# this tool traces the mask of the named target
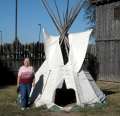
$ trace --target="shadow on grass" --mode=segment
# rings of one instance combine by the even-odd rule
[[[16,77],[14,73],[15,72],[13,72],[6,66],[4,66],[2,61],[0,59],[0,89],[5,87],[9,85],[15,85],[16,83]]]
[[[112,91],[108,90],[102,90],[105,95],[107,96],[117,93],[117,92]]]

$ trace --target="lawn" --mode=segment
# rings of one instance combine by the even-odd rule
[[[108,82],[98,81],[97,83],[99,87],[103,90],[104,90],[104,92],[107,96],[107,103],[105,105],[95,108],[85,108],[79,111],[73,112],[52,112],[47,110],[43,108],[35,108],[33,107],[27,110],[23,111],[21,111],[19,107],[16,104],[16,95],[17,97],[16,90],[16,86],[8,86],[0,89],[0,116],[62,116],[60,115],[67,116],[120,116],[120,83],[116,83]]]

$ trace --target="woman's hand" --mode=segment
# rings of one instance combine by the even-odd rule
[[[33,80],[32,86],[34,89],[35,85],[35,81]]]
[[[19,93],[20,89],[19,85],[17,85],[17,91],[16,89],[17,93]]]

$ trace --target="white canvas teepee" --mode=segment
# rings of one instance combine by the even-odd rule
[[[84,104],[92,105],[96,103],[100,103],[104,101],[105,97],[105,96],[100,90],[95,83],[91,76],[87,73],[81,70],[82,65],[84,60],[88,45],[89,39],[90,34],[92,30],[89,30],[85,32],[79,33],[74,33],[68,34],[68,32],[72,24],[78,15],[80,11],[85,4],[85,0],[77,0],[73,6],[73,0],[71,4],[70,5],[70,0],[66,0],[63,2],[67,3],[65,12],[62,12],[62,10],[58,8],[57,1],[59,0],[51,0],[51,1],[45,0],[41,0],[46,9],[48,13],[55,25],[58,31],[60,36],[50,36],[44,32],[45,44],[45,51],[46,59],[43,64],[36,73],[35,76],[35,81],[36,85],[32,92],[31,97],[32,101],[34,102],[36,107],[46,104],[48,108],[53,106],[55,103],[55,97],[57,88],[62,88],[64,82],[66,84],[66,88],[68,89],[72,89],[73,90],[75,94],[76,104],[82,106],[86,105]],[[52,1],[53,1],[54,1],[52,6],[51,8],[50,5]],[[54,4],[55,7],[53,7]]]
[[[81,68],[84,60],[88,45],[89,38],[91,31],[91,30],[88,31],[80,33],[76,33],[70,34],[68,35],[70,47],[69,48],[69,59],[68,63],[64,65],[61,51],[59,43],[59,37],[57,36],[52,36],[46,35],[44,32],[44,36],[46,40],[45,43],[45,49],[46,59],[43,64],[36,73],[35,76],[35,80],[36,86],[33,90],[31,95],[35,101],[34,102],[36,107],[38,107],[42,105],[47,105],[48,108],[52,107],[55,103],[55,93],[57,88],[61,88],[63,84],[64,81],[67,89],[72,89],[75,91],[76,103],[78,105],[83,106],[87,104],[90,105],[92,105],[96,103],[100,103],[104,101],[105,97],[105,96],[100,90],[95,83],[91,76],[87,76],[88,74],[82,70],[80,71]]]

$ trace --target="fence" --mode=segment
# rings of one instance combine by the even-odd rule
[[[35,71],[39,68],[45,59],[44,47],[43,43],[39,43],[39,42],[36,43],[22,44],[18,42],[14,42],[13,44],[8,44],[0,45],[0,59],[2,63],[3,67],[6,67],[11,71],[15,73],[19,70],[18,69],[22,63],[25,57],[29,57],[31,60],[31,62],[35,69]],[[88,50],[85,61],[86,62],[88,62],[88,59],[90,59],[90,54],[96,56],[96,49],[95,45],[89,45]],[[87,64],[89,63],[85,63]]]
[[[18,42],[19,43],[8,44],[0,45],[0,59],[2,63],[3,66],[6,67],[7,67],[12,71],[16,72],[20,66],[21,65],[22,65],[23,60],[25,57],[29,57],[31,60],[32,65],[36,68],[34,69],[37,70],[40,65],[41,65],[45,58],[44,50],[44,46],[43,44],[38,42],[36,43],[25,44],[21,44]]]

